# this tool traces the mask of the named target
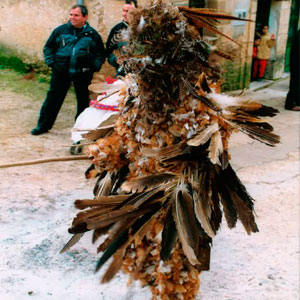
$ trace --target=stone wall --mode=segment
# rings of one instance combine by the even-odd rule
[[[59,1],[35,0],[24,1],[20,0],[2,0],[0,6],[0,12],[1,16],[0,23],[0,42],[22,53],[35,56],[42,57],[42,48],[51,31],[57,26],[65,22],[66,22],[69,8],[75,3],[71,0]]]

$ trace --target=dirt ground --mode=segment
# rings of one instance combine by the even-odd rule
[[[0,169],[1,208],[0,213],[1,236],[0,243],[0,300],[48,299],[99,300],[113,300],[122,299],[133,300],[150,299],[149,292],[135,283],[130,288],[126,287],[127,277],[119,273],[110,284],[100,285],[99,280],[101,273],[93,274],[96,259],[96,247],[91,244],[91,235],[85,235],[80,242],[64,255],[58,253],[70,237],[67,230],[76,212],[73,203],[75,199],[92,198],[93,183],[85,180],[84,173],[89,165],[89,161],[75,161],[43,164],[5,169]],[[238,149],[244,149],[235,163],[239,175],[256,201],[256,209],[260,233],[248,237],[240,225],[230,232],[224,224],[213,244],[211,271],[201,274],[201,286],[198,300],[297,300],[299,295],[299,194],[297,189],[299,182],[299,148],[297,138],[298,129],[286,127],[289,122],[299,127],[299,121],[290,121],[297,116],[292,112],[284,112],[281,119],[277,119],[277,127],[291,142],[270,152],[265,145],[261,148],[254,143],[238,138],[233,152],[236,157]],[[30,136],[30,130],[35,126],[40,103],[33,103],[29,97],[13,93],[8,90],[0,90],[0,133],[1,141],[0,164],[10,162],[69,155],[70,133],[74,121],[71,112],[62,110],[52,132],[39,136]],[[276,94],[275,106],[281,107],[286,93],[268,89],[265,99]],[[250,158],[253,151],[264,152],[266,156],[256,159]],[[280,149],[284,149],[285,153],[279,156]]]

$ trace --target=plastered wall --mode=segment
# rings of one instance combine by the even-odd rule
[[[42,59],[42,49],[45,42],[54,28],[68,21],[69,10],[71,6],[77,3],[75,0],[2,0],[0,4],[0,43],[10,47],[21,53],[27,54],[31,56],[36,56]],[[121,8],[124,1],[116,0],[87,0],[83,3],[88,7],[89,13],[89,23],[99,32],[105,42],[109,31],[112,26],[121,20]]]
[[[78,2],[75,0],[2,0],[0,3],[0,43],[12,48],[31,57],[43,60],[42,47],[53,29],[59,25],[67,21],[70,7]],[[269,73],[271,78],[278,78],[282,75],[284,60],[277,64],[278,57],[284,57],[289,16],[290,1],[278,1],[273,0],[272,4],[270,20],[272,24],[272,28],[276,28],[276,32],[277,42],[272,54],[272,63],[273,67]],[[88,8],[89,12],[89,24],[98,30],[105,42],[110,29],[121,20],[121,10],[125,0],[85,0],[84,3]],[[246,87],[245,82],[245,78],[251,66],[253,41],[255,23],[246,23],[241,26],[234,26],[232,22],[224,21],[219,29],[228,35],[233,37],[239,41],[243,46],[239,60],[236,64],[240,65],[240,77],[243,82],[239,83],[241,87]],[[207,0],[208,7],[227,12],[235,15],[237,9],[244,9],[248,12],[246,17],[255,21],[256,15],[257,2],[262,0]],[[138,0],[140,5],[147,4],[151,0]],[[107,69],[114,73],[113,67],[108,66]]]

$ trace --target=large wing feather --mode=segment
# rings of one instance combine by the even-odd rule
[[[212,136],[215,133],[219,130],[219,127],[217,122],[214,122],[203,129],[193,138],[187,141],[188,146],[192,146],[196,147],[205,144]]]
[[[191,196],[188,192],[186,187],[182,183],[174,192],[175,201],[173,205],[173,217],[175,221],[176,226],[180,242],[181,242],[183,250],[187,258],[192,265],[196,265],[200,263],[197,258],[198,253],[199,237],[196,218],[195,217],[193,206],[193,200]]]
[[[130,236],[129,233],[129,229],[125,229],[119,236],[112,241],[97,263],[96,266],[95,272],[97,272],[110,257],[119,249],[125,249],[133,240],[138,233],[143,230],[143,228],[148,225],[147,224],[155,215],[159,209],[161,205],[157,205],[153,210],[145,214],[135,222],[131,228]]]
[[[67,251],[78,242],[83,235],[83,233],[78,233],[80,234],[74,234],[71,238],[65,245],[61,250],[60,253],[63,253]]]
[[[227,13],[222,12],[213,10],[214,9],[200,8],[191,8],[183,6],[178,6],[178,9],[184,13],[193,14],[193,15],[205,17],[215,19],[233,20],[246,21],[253,21],[249,19],[245,19],[233,16]]]
[[[168,261],[171,257],[171,253],[178,239],[178,233],[177,235],[176,225],[173,218],[172,211],[172,206],[169,206],[165,219],[162,235],[161,248],[160,255],[163,261]]]
[[[223,150],[223,147],[221,135],[219,130],[217,130],[211,137],[210,143],[208,149],[208,156],[210,160],[213,164],[216,164],[221,165],[220,158],[222,154]]]
[[[175,175],[176,174],[167,173],[163,173],[161,174],[144,176],[132,179],[129,181],[124,182],[121,187],[121,189],[125,192],[132,192],[130,191],[136,192],[140,192],[144,190],[148,190],[150,188],[156,187],[162,184],[170,181],[174,179]]]

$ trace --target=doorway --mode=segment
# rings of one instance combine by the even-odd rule
[[[263,26],[268,25],[269,25],[269,21],[271,5],[272,0],[258,0],[256,14],[255,31],[253,39],[253,41],[255,41],[257,33],[261,33]],[[252,81],[256,81],[256,78],[253,78],[254,61],[254,57],[252,60],[251,80]],[[255,46],[253,43],[253,47]]]
[[[260,31],[264,25],[269,25],[269,21],[271,5],[271,0],[258,0],[256,16],[255,33]]]

